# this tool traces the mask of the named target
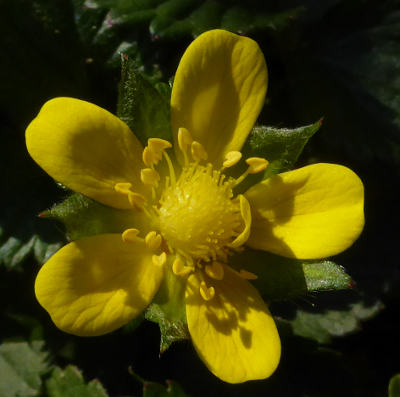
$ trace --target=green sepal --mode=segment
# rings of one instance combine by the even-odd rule
[[[144,223],[144,214],[137,211],[115,209],[101,204],[81,194],[73,193],[62,202],[53,206],[52,208],[42,214],[46,217],[54,218],[64,224],[68,238],[71,240],[75,240],[94,235],[106,233],[121,233],[125,230]]]
[[[389,397],[400,397],[400,374],[395,374],[390,380],[388,389],[388,393]]]
[[[280,319],[279,321],[290,325],[293,335],[313,340],[321,344],[326,344],[330,343],[333,337],[340,337],[360,330],[362,321],[368,320],[376,315],[381,311],[383,307],[382,303],[378,301],[368,307],[363,302],[351,304],[348,309],[340,310],[328,310],[321,312],[316,312],[306,311],[298,309],[294,319],[290,320],[284,320]]]
[[[254,273],[258,278],[252,282],[257,288],[265,299],[270,301],[275,300],[287,300],[306,295],[311,292],[349,289],[353,288],[353,283],[351,277],[345,272],[344,268],[328,260],[312,261],[308,261],[286,258],[269,253],[250,249],[247,249],[241,253],[232,257],[230,264],[238,270],[243,269]]]
[[[258,126],[254,127],[242,150],[243,158],[254,157],[261,157],[267,159],[269,163],[264,173],[250,175],[240,184],[240,191],[246,191],[249,187],[262,180],[277,174],[288,171],[292,169],[310,138],[318,131],[322,124],[322,119],[312,124],[292,129],[280,129],[264,126]]]
[[[164,278],[157,294],[152,303],[149,307],[145,314],[146,319],[156,322],[159,325],[161,334],[160,353],[165,352],[173,342],[189,338],[186,319],[185,297],[186,281],[185,277],[176,276],[167,264]]]
[[[86,384],[81,372],[77,367],[70,365],[63,370],[57,367],[53,371],[50,378],[46,382],[46,389],[48,397],[108,397],[108,394],[100,382],[95,379]]]
[[[42,350],[43,346],[43,342],[34,342],[30,344],[23,341],[17,342],[5,342],[0,345],[0,396],[15,397],[29,397],[38,396],[40,392],[42,384],[42,376],[49,371],[48,358],[48,354]]]
[[[130,60],[126,54],[121,54],[121,81],[119,87],[119,94],[117,112],[117,116],[127,124],[145,147],[149,138],[161,138],[172,142],[170,123],[170,108],[169,101],[149,82],[142,75],[135,66],[135,62]]]
[[[176,321],[171,321],[167,318],[165,314],[160,308],[157,304],[151,304],[147,310],[145,314],[146,319],[156,323],[159,325],[161,335],[160,344],[160,354],[164,353],[172,344],[172,343],[184,340],[189,339],[189,335],[187,326],[186,322],[180,320]]]

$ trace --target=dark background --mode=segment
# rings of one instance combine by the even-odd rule
[[[160,1],[0,0],[0,158],[3,183],[0,198],[0,341],[18,338],[26,340],[43,339],[53,365],[73,364],[81,369],[87,379],[99,378],[111,396],[140,395],[142,386],[128,372],[129,365],[143,378],[163,383],[165,379],[175,379],[192,396],[234,396],[245,395],[296,396],[386,396],[389,379],[400,370],[399,279],[398,189],[400,154],[400,1],[341,0],[277,1]],[[271,304],[271,309],[278,318],[283,348],[282,362],[271,379],[238,385],[224,384],[207,371],[189,342],[177,343],[159,358],[159,331],[156,324],[145,321],[133,332],[126,328],[107,336],[88,339],[74,337],[57,330],[35,300],[32,286],[40,263],[65,240],[62,225],[36,217],[39,213],[67,195],[27,155],[24,140],[24,130],[46,100],[58,96],[72,96],[87,100],[115,112],[120,71],[119,52],[123,51],[136,60],[137,66],[154,84],[172,78],[185,47],[203,30],[220,27],[252,37],[258,42],[267,60],[270,78],[266,104],[259,120],[260,124],[290,128],[312,123],[324,116],[323,126],[305,148],[298,165],[319,161],[343,164],[353,169],[364,181],[366,224],[363,234],[351,249],[335,258],[336,262],[344,266],[357,285],[353,290],[319,293],[288,302]]]

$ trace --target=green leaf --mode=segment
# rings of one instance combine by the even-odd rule
[[[295,259],[286,258],[269,253],[250,249],[246,250],[232,257],[230,264],[238,270],[244,269],[253,273],[259,277],[252,282],[257,288],[266,300],[286,300],[306,295],[311,292],[348,289],[352,288],[353,284],[350,276],[346,274],[344,268],[331,261],[326,260],[316,261],[303,261]]]
[[[177,382],[169,380],[166,381],[167,387],[155,382],[148,381],[143,379],[130,368],[129,367],[129,371],[132,376],[143,385],[143,397],[188,397],[188,396]]]
[[[326,15],[314,24],[308,27],[310,35],[299,35],[297,39],[298,53],[287,52],[285,79],[288,84],[287,90],[291,90],[289,101],[286,97],[277,106],[284,106],[289,102],[297,118],[313,118],[323,113],[327,120],[325,132],[318,137],[317,156],[321,156],[325,152],[332,156],[352,163],[356,162],[368,168],[372,162],[379,161],[399,169],[400,159],[400,85],[398,55],[400,51],[400,22],[399,5],[397,0],[390,0],[383,3],[341,1],[326,11]],[[319,30],[318,41],[312,32],[318,27],[325,27]],[[335,26],[347,26],[347,29],[336,29]]]
[[[98,380],[93,380],[86,384],[82,375],[82,374],[78,368],[73,366],[68,366],[63,370],[57,367],[53,371],[51,377],[46,382],[46,390],[49,397],[108,397],[107,393],[101,384]]]
[[[302,7],[294,8],[283,12],[275,13],[257,13],[242,6],[234,6],[226,11],[222,17],[221,28],[231,31],[238,32],[245,32],[247,33],[269,29],[277,31],[281,31],[290,25],[300,14],[304,12],[304,8]]]
[[[47,353],[41,351],[42,343],[38,342],[32,343],[31,345],[26,342],[5,342],[0,345],[0,397],[31,397],[38,396],[40,392],[42,383],[41,378],[48,370],[47,357]]]
[[[173,381],[167,381],[167,387],[157,383],[153,382],[145,382],[143,385],[143,397],[186,397],[188,396],[184,391],[179,384]]]
[[[36,260],[40,263],[44,263],[61,247],[62,242],[50,244],[44,241],[37,235],[33,235],[27,242],[15,237],[9,237],[0,247],[0,264],[3,263],[8,270],[16,270],[20,271],[22,270],[21,266],[28,256],[33,253]]]
[[[135,225],[140,224],[140,220],[143,214],[128,210],[120,210],[105,206],[87,197],[77,193],[73,193],[61,203],[55,205],[49,210],[44,213],[44,216],[56,219],[65,225],[67,234],[70,240],[75,240],[89,236],[106,233],[121,233],[128,228],[136,227]]]
[[[122,0],[117,1],[103,0],[98,0],[90,3],[110,8],[110,16],[114,21],[134,27],[139,24],[148,23],[150,32],[156,37],[173,39],[189,35],[196,36],[207,30],[218,28],[226,29],[240,33],[249,33],[258,31],[269,30],[281,31],[291,24],[298,15],[303,12],[303,8],[295,8],[276,13],[266,4],[262,4],[258,2],[246,3],[246,7],[237,5],[235,1],[222,2],[214,0],[203,1],[199,0],[144,0],[140,1]]]
[[[389,397],[400,397],[400,374],[396,374],[390,379],[389,386],[389,394],[388,392]]]
[[[126,55],[121,55],[122,66],[117,115],[121,119],[127,124],[145,147],[148,138],[162,138],[171,141],[170,118],[170,110],[169,103],[164,96],[145,79],[135,67],[134,62],[129,60]]]
[[[351,304],[347,310],[328,310],[321,313],[317,312],[310,312],[301,310],[297,310],[295,318],[289,322],[291,326],[294,335],[314,340],[322,344],[330,343],[333,337],[340,337],[360,330],[362,321],[370,319],[380,312],[382,308],[381,302],[377,302],[370,306],[360,303]]]
[[[334,262],[327,260],[323,260],[319,262],[306,262],[301,265],[303,269],[308,292],[332,290],[339,290],[353,288],[354,286],[352,279],[345,271],[343,267],[334,263]]]

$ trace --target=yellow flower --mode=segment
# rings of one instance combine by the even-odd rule
[[[189,332],[198,354],[211,371],[224,381],[234,383],[269,377],[277,367],[280,357],[280,340],[273,319],[258,292],[248,280],[257,276],[246,271],[246,262],[240,272],[229,267],[229,257],[246,246],[293,258],[312,259],[335,255],[349,247],[363,229],[363,184],[352,171],[342,166],[329,164],[316,164],[275,176],[258,183],[241,195],[235,195],[232,190],[249,174],[263,171],[269,165],[266,160],[258,158],[241,159],[240,151],[263,105],[267,86],[267,69],[262,53],[254,41],[218,29],[201,35],[188,47],[179,64],[172,91],[171,116],[173,144],[154,137],[144,149],[126,124],[105,110],[87,102],[70,98],[56,98],[46,103],[27,129],[26,138],[28,150],[35,161],[57,181],[105,205],[125,210],[133,226],[121,234],[106,234],[89,237],[68,244],[57,252],[40,270],[35,283],[36,296],[60,330],[84,336],[105,334],[127,323],[147,307],[156,293],[164,276],[180,278],[186,282],[186,315]],[[227,177],[224,170],[246,160],[248,170],[238,179]]]

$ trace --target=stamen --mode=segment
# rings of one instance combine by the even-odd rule
[[[202,144],[196,141],[193,141],[191,145],[191,151],[192,157],[195,162],[199,162],[202,160],[207,160],[208,156],[206,151]]]
[[[144,205],[146,201],[145,197],[138,193],[136,193],[131,190],[132,184],[130,183],[118,183],[114,185],[114,190],[119,193],[126,195],[131,206],[140,210],[144,210]]]
[[[222,280],[224,276],[224,271],[223,264],[222,264],[219,262],[214,261],[212,264],[207,264],[205,267],[205,273],[210,277],[216,280]]]
[[[152,231],[148,233],[145,238],[145,242],[149,249],[153,250],[157,250],[160,246],[162,241],[162,239],[161,235],[154,231]]]
[[[182,259],[178,256],[177,256],[174,261],[172,265],[172,269],[174,274],[178,276],[184,276],[188,275],[194,270],[193,267],[187,266],[186,267]]]
[[[257,157],[253,157],[246,159],[246,162],[249,166],[248,173],[251,174],[255,174],[264,171],[267,167],[269,163],[266,159]]]
[[[171,160],[167,153],[164,150],[163,155],[164,153],[164,157],[167,162],[168,167],[170,176],[171,184],[173,186],[175,186],[176,182],[176,180],[175,171]]]
[[[254,280],[258,279],[258,276],[253,273],[250,272],[243,269],[242,268],[239,272],[239,276],[244,279],[249,280]]]
[[[164,140],[160,138],[151,138],[149,139],[148,140],[148,145],[151,151],[157,152],[161,152],[164,151],[164,150],[172,147],[172,144],[168,141]]]
[[[199,287],[200,294],[205,301],[210,301],[215,295],[215,291],[214,287],[207,287],[206,283],[203,280],[200,284],[200,289]]]
[[[123,242],[127,243],[131,243],[137,241],[137,236],[139,232],[139,230],[134,228],[132,228],[125,230],[122,234],[122,238]]]
[[[164,150],[172,147],[171,143],[165,140],[158,138],[149,138],[148,141],[148,146],[145,147],[142,154],[142,158],[144,163],[147,167],[153,167],[153,165],[157,165],[162,158],[162,153],[163,155]]]
[[[267,167],[269,163],[266,159],[257,157],[253,157],[246,159],[246,162],[249,166],[247,170],[238,178],[237,178],[235,182],[235,186],[236,186],[242,182],[249,174],[255,174],[264,171]]]
[[[240,205],[240,209],[241,215],[245,225],[243,230],[235,239],[229,246],[233,248],[237,248],[244,244],[248,240],[250,233],[251,221],[252,221],[250,205],[248,201],[243,195],[239,195]]]
[[[146,168],[141,170],[141,174],[140,177],[143,184],[153,186],[151,187],[156,187],[158,184],[159,179],[160,181],[160,176],[157,171],[151,168]]]
[[[150,147],[146,146],[143,151],[142,154],[142,159],[144,163],[147,167],[151,167],[152,166],[154,162],[153,158],[152,153],[149,148]]]
[[[223,163],[223,168],[227,168],[231,167],[235,165],[239,162],[242,157],[242,156],[241,152],[237,151],[230,151],[232,152],[228,152],[225,156],[225,160]]]
[[[144,205],[146,201],[145,197],[137,193],[133,192],[128,195],[128,199],[132,207],[135,207],[141,210],[145,209],[144,208]]]
[[[131,191],[130,188],[131,190],[132,184],[130,183],[117,183],[116,185],[115,183],[114,189],[116,192],[127,195],[132,192]]]
[[[182,127],[178,129],[178,145],[184,156],[184,159],[185,165],[188,165],[187,150],[188,146],[192,145],[193,140],[189,132],[186,128]]]
[[[166,262],[167,260],[167,256],[165,252],[161,253],[163,254],[157,255],[153,255],[152,257],[152,261],[154,265],[162,267]]]

